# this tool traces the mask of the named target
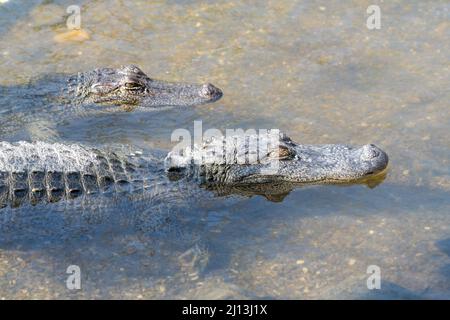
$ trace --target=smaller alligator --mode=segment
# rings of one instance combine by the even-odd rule
[[[246,195],[259,194],[276,201],[278,195],[284,195],[298,185],[313,184],[366,183],[367,179],[384,171],[388,163],[388,158],[385,152],[371,144],[360,147],[354,147],[346,145],[298,145],[282,133],[276,145],[270,144],[262,155],[253,159],[249,155],[254,154],[255,143],[263,144],[252,136],[210,139],[202,145],[184,149],[182,154],[172,151],[165,157],[151,152],[142,154],[125,154],[77,145],[52,144],[41,142],[0,143],[0,207],[10,206],[16,207],[28,201],[32,204],[43,202],[53,202],[82,195],[120,193],[146,192],[155,188],[169,195],[175,180],[188,185],[190,180],[194,180],[208,189],[225,190]],[[229,148],[222,154],[215,152],[227,144]],[[197,164],[195,158],[203,160]],[[269,172],[275,166],[277,171]]]
[[[55,132],[54,127],[68,119],[82,117],[115,111],[131,111],[137,108],[152,110],[158,107],[190,107],[214,102],[220,99],[223,94],[221,90],[210,83],[202,84],[169,82],[152,79],[136,66],[128,65],[118,68],[99,68],[69,76],[60,74],[47,76],[30,82],[29,84],[9,87],[0,87],[0,135],[17,132],[21,127],[32,133],[31,140],[48,139],[39,132]],[[101,108],[90,108],[97,105]]]
[[[216,101],[222,97],[222,91],[210,83],[206,84],[194,84],[169,82],[152,79],[145,74],[141,69],[133,65],[127,65],[118,69],[108,68],[102,68],[78,74],[69,78],[66,97],[77,104],[82,103],[88,103],[122,105],[137,105],[145,107],[168,106],[192,106],[199,105]]]

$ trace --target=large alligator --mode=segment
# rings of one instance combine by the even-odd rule
[[[274,202],[279,202],[296,187],[313,184],[337,184],[341,185],[364,184],[372,188],[384,180],[388,163],[388,157],[385,152],[373,144],[369,144],[359,147],[340,144],[310,145],[297,144],[286,135],[275,130],[275,134],[270,132],[266,135],[241,135],[213,137],[202,144],[170,152],[165,159],[166,172],[172,181],[187,177],[193,178],[200,182],[201,186],[214,192],[219,195],[237,194],[249,196],[256,195],[261,195]]]
[[[144,192],[158,188],[163,191],[170,189],[175,180],[186,182],[193,179],[206,188],[249,195],[259,194],[275,201],[298,185],[311,184],[367,183],[367,179],[384,171],[388,163],[388,158],[385,152],[371,144],[358,147],[343,145],[298,145],[282,133],[276,143],[256,136],[240,136],[212,138],[200,145],[170,152],[166,157],[155,152],[132,153],[110,150],[103,150],[76,145],[51,144],[42,142],[0,143],[0,207],[16,207],[26,202],[33,204],[44,202],[55,202],[63,199],[76,198],[81,195]],[[219,151],[225,146],[224,152]]]
[[[210,83],[202,84],[170,82],[152,79],[136,66],[128,65],[116,69],[112,68],[100,68],[70,76],[64,75],[51,75],[32,81],[27,86],[0,87],[0,133],[15,132],[22,122],[27,130],[52,128],[67,119],[89,115],[87,114],[121,110],[128,111],[140,108],[154,109],[158,107],[187,107],[215,102],[222,97],[222,91]],[[33,140],[37,140],[41,137],[32,136]]]

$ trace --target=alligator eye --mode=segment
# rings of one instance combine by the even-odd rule
[[[124,85],[123,85],[125,89],[130,90],[141,90],[142,88],[142,87],[139,83],[133,82],[126,82],[128,83],[124,83]]]
[[[291,159],[293,155],[290,149],[284,146],[279,146],[278,149],[269,152],[267,156],[272,159],[276,159],[281,160]]]
[[[201,89],[200,91],[200,95],[203,97],[208,98],[220,98],[222,95],[222,91],[213,85],[211,84],[204,84]]]

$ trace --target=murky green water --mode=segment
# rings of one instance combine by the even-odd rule
[[[147,1],[85,1],[81,3],[82,27],[89,39],[66,39],[66,9],[73,1],[10,1],[0,5],[0,91],[26,85],[29,80],[56,73],[72,73],[102,66],[138,65],[152,77],[174,81],[211,82],[223,89],[225,96],[215,104],[183,110],[105,114],[66,121],[55,128],[63,141],[93,144],[128,143],[147,148],[171,148],[170,135],[175,128],[193,129],[193,120],[202,120],[204,128],[279,128],[300,143],[376,143],[390,155],[390,171],[385,181],[373,190],[360,185],[349,187],[318,186],[294,190],[279,204],[260,197],[205,198],[174,214],[180,228],[145,233],[110,218],[80,223],[77,228],[69,225],[35,225],[32,218],[25,226],[2,231],[0,251],[0,298],[7,298],[423,298],[450,298],[450,90],[450,4],[446,1],[204,1],[189,0]],[[23,127],[20,116],[14,117],[15,108],[20,107],[20,98],[2,99],[0,115],[17,122],[18,134],[0,128],[1,140],[46,137],[47,133]],[[72,264],[80,265],[82,272],[82,289],[73,291],[66,289],[66,267]],[[371,3],[381,6],[381,30],[366,29],[366,9]],[[381,290],[367,290],[368,265],[381,267]],[[65,210],[55,205],[55,222]]]

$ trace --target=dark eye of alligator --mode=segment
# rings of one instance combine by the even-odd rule
[[[139,83],[135,82],[126,82],[128,83],[124,83],[124,85],[123,85],[125,89],[129,90],[133,90],[138,91],[142,90],[142,86]]]
[[[279,146],[278,149],[272,151],[268,153],[267,157],[274,159],[283,160],[292,159],[293,155],[293,154],[290,149],[284,146]]]
[[[204,84],[201,89],[200,91],[200,95],[206,98],[210,98],[220,96],[222,95],[222,92],[212,84]]]

